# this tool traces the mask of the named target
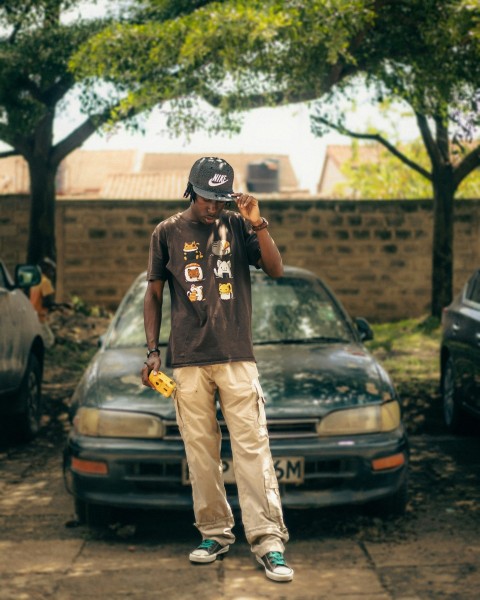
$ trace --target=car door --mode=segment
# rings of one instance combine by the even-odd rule
[[[461,390],[462,401],[471,407],[478,411],[480,407],[479,393],[480,389],[480,271],[476,271],[468,282],[461,294],[445,312],[445,338],[454,362],[456,384]]]
[[[467,320],[467,327],[465,331],[465,341],[463,354],[465,362],[468,364],[468,369],[471,376],[471,384],[470,388],[471,392],[466,399],[471,406],[477,410],[480,410],[480,269],[471,278],[466,289],[464,304],[464,313]]]
[[[14,387],[14,363],[13,350],[16,345],[13,338],[16,333],[13,326],[12,311],[12,293],[8,286],[7,277],[2,265],[0,265],[0,392],[8,391]]]

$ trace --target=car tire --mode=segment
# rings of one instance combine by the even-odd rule
[[[18,398],[21,408],[20,412],[15,415],[15,437],[22,441],[28,441],[37,435],[40,428],[40,423],[42,412],[42,395],[41,388],[42,370],[39,362],[35,355],[31,354],[28,361],[27,369],[20,388]]]
[[[98,527],[98,528],[107,526],[110,522],[112,514],[111,508],[108,506],[91,504],[77,498],[74,501],[76,518],[80,523],[85,524],[90,527]]]
[[[441,390],[442,400],[443,416],[445,424],[452,433],[463,433],[466,428],[466,421],[464,412],[461,407],[462,401],[461,394],[458,389],[457,385],[455,367],[453,359],[451,355],[447,360],[442,371]]]

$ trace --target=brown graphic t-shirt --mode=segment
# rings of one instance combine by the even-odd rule
[[[231,211],[223,211],[217,221],[211,225],[189,221],[179,213],[160,223],[153,232],[151,240],[147,279],[168,281],[172,304],[172,323],[166,362],[169,367],[215,364],[235,361],[254,360],[251,336],[251,290],[249,265],[258,265],[260,258],[260,250],[257,238],[240,215]]]

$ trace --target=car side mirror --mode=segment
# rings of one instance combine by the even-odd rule
[[[374,339],[374,333],[366,319],[360,317],[355,318],[355,323],[360,336],[361,342],[369,341]]]
[[[29,288],[33,286],[38,285],[41,281],[41,272],[38,266],[32,265],[28,265],[24,264],[22,265],[17,265],[15,269],[15,287],[23,289]]]

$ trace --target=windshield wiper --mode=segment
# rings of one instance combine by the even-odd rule
[[[254,345],[265,345],[292,344],[290,345],[297,344],[326,343],[349,343],[353,340],[338,337],[322,336],[317,336],[315,337],[294,339],[296,338],[288,338],[271,340],[261,341],[253,341]]]

